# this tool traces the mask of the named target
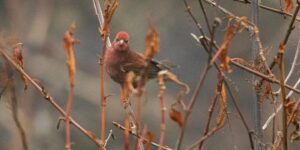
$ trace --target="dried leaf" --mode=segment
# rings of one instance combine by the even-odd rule
[[[145,42],[145,54],[144,54],[146,58],[147,59],[149,60],[153,58],[155,54],[157,54],[159,52],[160,44],[160,39],[156,30],[152,24],[150,24],[149,27],[146,37]]]
[[[177,111],[174,107],[175,106],[171,106],[171,108],[169,112],[169,114],[170,118],[174,121],[181,127],[183,126],[183,118],[181,112]]]
[[[293,8],[293,4],[292,0],[284,0],[284,7],[283,11],[286,13],[289,13]]]
[[[18,43],[14,46],[13,51],[13,58],[16,63],[23,69],[24,69],[24,65],[23,60],[22,49],[23,45],[22,43]],[[25,91],[28,87],[28,83],[27,79],[24,75],[20,74],[21,78],[24,83],[24,89]]]
[[[234,36],[236,31],[237,31],[239,27],[235,25],[230,25],[227,29],[226,33],[224,37],[223,42],[219,48],[216,53],[213,57],[211,61],[211,64],[214,63],[218,57],[221,62],[221,68],[223,68],[223,70],[227,72],[231,72],[232,71],[229,65],[230,60],[228,56],[228,49],[229,45],[232,40]]]
[[[286,106],[288,115],[289,120],[291,119],[292,124],[295,126],[295,130],[290,134],[290,141],[292,142],[296,140],[299,141],[300,139],[300,106],[299,108],[300,101],[293,101],[289,102]]]
[[[185,94],[188,94],[190,90],[189,86],[185,83],[179,80],[176,75],[171,72],[167,70],[163,70],[158,73],[159,78],[162,77],[165,79],[163,80],[170,80],[183,87],[183,88],[185,92]]]
[[[130,96],[131,92],[136,92],[136,90],[135,90],[133,85],[133,81],[135,77],[135,75],[133,71],[131,71],[127,73],[126,77],[126,81],[123,87],[122,86],[121,101],[123,102],[127,101],[128,97]]]
[[[221,127],[224,124],[226,111],[227,105],[227,95],[223,80],[223,78],[219,72],[218,77],[218,91],[220,91],[220,100],[221,98],[219,112],[216,123],[217,125],[217,127]]]
[[[76,26],[74,22],[70,24],[69,29],[65,32],[64,39],[64,48],[66,52],[67,59],[66,63],[67,62],[69,73],[69,82],[72,87],[74,86],[75,75],[76,69],[76,65],[74,53],[73,49],[73,45],[78,44],[79,42],[79,40],[74,39],[74,35]]]

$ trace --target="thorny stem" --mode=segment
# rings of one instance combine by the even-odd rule
[[[148,141],[150,140],[144,138],[138,134],[134,132],[131,130],[129,130],[129,133],[134,136],[140,139],[142,139],[143,142],[145,142],[149,143],[154,146],[158,148],[160,148],[164,150],[172,150],[172,149],[166,146],[162,146],[152,141]],[[111,123],[118,128],[122,130],[126,130],[126,128],[120,124],[114,121]]]
[[[40,93],[60,114],[61,112],[61,115],[66,116],[66,113],[62,107],[57,104],[53,97],[50,96],[50,95],[41,84],[38,83],[33,79],[17,64],[14,61],[4,50],[0,48],[0,53],[3,57],[8,62],[21,74],[25,76],[28,80]],[[98,146],[100,146],[100,142],[99,142],[97,137],[89,131],[84,128],[74,120],[73,119],[72,117],[68,117],[70,118],[70,122],[77,128],[86,136],[91,140]]]

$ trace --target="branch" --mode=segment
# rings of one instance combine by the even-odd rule
[[[300,49],[300,39],[299,39],[296,50],[294,56],[295,54],[293,61],[289,72],[285,79],[285,83],[287,82],[293,73],[295,69],[295,67],[297,64],[298,57]],[[273,93],[275,94],[279,94],[281,90],[280,91],[280,87],[276,92]],[[288,94],[289,96],[292,91]]]
[[[154,142],[150,141],[147,139],[145,139],[136,133],[131,130],[129,130],[129,133],[134,136],[138,138],[138,139],[142,139],[142,141],[149,143],[154,146],[158,148],[160,148],[164,150],[173,150],[167,146],[162,146]],[[116,126],[118,128],[124,131],[127,130],[125,127],[118,123],[114,121],[111,123]]]
[[[235,66],[241,69],[257,76],[262,78],[262,79],[278,85],[280,85],[280,81],[273,77],[271,77],[260,72],[246,66],[242,64],[241,64],[235,60],[233,59],[231,59],[230,62]],[[284,84],[284,87],[297,93],[300,94],[300,90],[293,87],[287,84]]]
[[[259,3],[259,7],[266,10],[276,13],[286,16],[291,17],[293,17],[293,14],[287,13],[279,9],[274,8],[266,6],[267,5],[263,5]],[[234,0],[234,1],[246,4],[250,4],[252,3],[249,1],[246,3],[245,2],[244,0]],[[298,17],[296,17],[296,21],[300,22],[300,18]]]
[[[57,103],[54,99],[45,89],[40,83],[38,83],[32,78],[17,64],[16,63],[1,47],[0,49],[0,53],[4,59],[14,67],[20,74],[24,75],[33,86],[38,90],[45,100],[47,100],[62,116],[66,116],[66,113],[61,106],[57,104]],[[69,117],[71,123],[78,129],[86,136],[91,140],[98,146],[100,146],[100,144],[97,137],[89,131],[84,128],[74,120],[73,119],[72,117]]]
[[[284,107],[283,106],[282,116],[283,140],[283,150],[287,150],[288,148],[287,138],[288,134],[287,119],[287,109],[285,105],[286,105],[288,101],[285,99],[286,97],[285,87],[284,86],[285,72],[283,58],[284,57],[285,45],[281,45],[279,49],[278,56],[278,63],[280,74],[280,85],[281,89],[282,103]]]

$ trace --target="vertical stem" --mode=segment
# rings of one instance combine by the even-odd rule
[[[279,50],[278,55],[278,59],[280,75],[280,85],[281,89],[282,103],[283,107],[282,116],[283,140],[283,150],[287,150],[288,149],[287,136],[288,129],[287,126],[287,112],[285,104],[287,103],[286,96],[285,88],[284,85],[285,75],[283,59],[284,52],[284,48],[281,47]]]
[[[127,114],[124,121],[125,130],[124,131],[124,150],[129,150],[129,127],[130,129],[129,117]]]
[[[164,100],[164,96],[165,88],[163,78],[160,78],[159,81],[161,85],[160,86],[160,90],[159,95],[160,103],[161,115],[161,119],[160,134],[160,138],[159,142],[160,146],[163,146],[165,135],[166,126],[165,121],[165,112],[166,110]],[[159,150],[163,149],[160,147],[159,147]]]
[[[72,107],[73,100],[74,86],[73,87],[70,83],[70,87],[69,87],[70,89],[67,102],[66,109],[66,122],[65,126],[66,134],[66,143],[65,147],[67,150],[71,150],[71,139],[70,124],[70,118]]]
[[[104,78],[105,80],[104,71],[104,64],[103,60],[105,55],[106,45],[106,39],[108,38],[104,38],[103,42],[103,46],[100,62],[100,70],[99,68],[100,72],[100,100],[101,106],[100,104],[101,116],[101,143],[103,144],[105,141],[105,113],[106,101],[104,89]],[[99,149],[103,149],[103,148],[101,145]]]
[[[260,144],[260,141],[262,141],[262,137],[261,120],[261,106],[260,99],[261,91],[257,84],[255,83],[257,83],[256,79],[254,75],[252,75],[252,83],[253,81],[256,85],[255,89],[255,93],[253,93],[253,96],[255,100],[254,103],[254,111],[255,129],[256,137],[255,149],[257,150],[261,150],[262,148]],[[258,26],[259,8],[259,0],[252,0],[251,7],[251,20],[254,25]],[[258,44],[255,39],[254,32],[251,38],[252,44],[251,51],[253,52],[251,53],[252,57],[252,60],[255,60],[255,58],[258,53]],[[256,66],[259,62],[254,62]]]

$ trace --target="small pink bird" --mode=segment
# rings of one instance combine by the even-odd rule
[[[142,54],[132,51],[129,45],[129,34],[126,32],[121,31],[117,33],[115,38],[113,42],[112,41],[112,46],[107,49],[104,58],[104,62],[105,68],[110,77],[116,82],[120,84],[122,88],[124,85],[126,80],[126,76],[128,72],[133,71],[136,75],[140,75],[142,70],[146,68],[147,62],[143,54]],[[162,64],[153,60],[151,60],[147,70],[146,75],[148,79],[151,79],[156,77],[158,72],[164,69],[165,69],[169,68]]]

